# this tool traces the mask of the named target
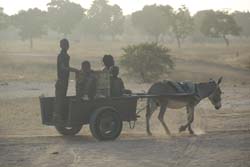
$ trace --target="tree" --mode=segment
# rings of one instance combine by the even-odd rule
[[[8,16],[3,12],[3,8],[0,7],[0,30],[2,30],[8,27]]]
[[[174,63],[171,58],[169,54],[169,49],[157,44],[158,43],[141,43],[143,44],[135,45],[130,45],[124,48],[123,49],[124,53],[122,57],[121,64],[122,65],[128,70],[129,74],[142,78],[143,82],[148,82],[153,81],[157,79],[163,74],[169,72],[170,69],[173,69],[174,65]]]
[[[85,9],[82,8],[81,5],[71,2],[68,0],[51,0],[51,2],[47,4],[48,8],[48,12],[49,24],[52,29],[54,29],[60,33],[64,34],[64,36],[66,36],[71,33],[72,29],[80,22],[85,15],[85,13],[84,15]]]
[[[214,11],[212,10],[200,10],[202,11],[198,11],[193,17],[194,24],[196,29],[199,31],[201,30],[201,28],[204,18],[208,15],[212,13],[213,15]]]
[[[194,16],[192,17],[194,25],[194,30],[193,28],[192,36],[193,40],[200,42],[204,42],[206,40],[206,36],[205,38],[204,34],[201,33],[201,29],[202,23],[205,17],[208,13],[213,12],[213,10],[201,10],[194,14]]]
[[[114,39],[116,35],[121,35],[124,31],[124,26],[125,16],[124,18],[122,10],[119,5],[115,5],[111,7],[111,11],[110,24],[110,33],[113,39]]]
[[[242,29],[241,35],[246,36],[244,37],[249,37],[250,35],[250,12],[243,12],[237,11],[232,14],[232,15],[236,22]]]
[[[237,24],[232,15],[229,15],[228,12],[216,11],[217,12],[212,11],[208,13],[205,16],[201,26],[201,32],[206,36],[217,38],[223,38],[227,46],[229,46],[229,41],[227,37],[229,35],[238,36],[240,33],[241,29]]]
[[[26,11],[23,10],[21,11],[17,14],[12,17],[14,25],[20,30],[19,34],[23,40],[27,40],[26,39],[30,40],[30,47],[32,50],[33,46],[33,39],[36,38],[41,37],[41,36],[46,34],[46,13],[36,8],[32,9],[30,9]]]
[[[172,14],[171,14],[173,9],[169,6],[163,6],[152,5],[148,6],[144,6],[143,10],[132,13],[132,22],[135,27],[136,28],[140,30],[153,37],[154,37],[156,43],[157,41],[158,43],[159,37],[160,35],[166,33],[169,29],[171,25],[172,17],[171,19]]]
[[[120,34],[123,33],[124,22],[124,18],[122,10],[118,5],[114,5],[114,6],[109,5],[107,0],[95,0],[90,8],[87,13],[87,18],[85,22],[84,27],[85,31],[92,35],[93,35],[97,38],[99,38],[102,36],[107,35],[111,35],[113,39],[115,36]]]
[[[184,6],[183,6],[177,10],[177,11],[173,13],[172,26],[172,31],[174,34],[177,41],[177,42],[179,49],[181,46],[181,41],[183,40],[192,32],[193,28],[193,20],[188,9]]]

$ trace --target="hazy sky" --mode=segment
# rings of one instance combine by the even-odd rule
[[[110,4],[118,4],[123,10],[124,14],[129,14],[133,12],[134,11],[142,9],[144,5],[157,4],[168,4],[175,8],[177,8],[182,5],[186,5],[190,10],[192,14],[200,10],[208,9],[223,10],[225,9],[231,11],[237,10],[246,11],[250,10],[250,0],[109,0]],[[27,10],[25,9],[37,7],[41,9],[46,10],[46,4],[51,1],[49,0],[0,0],[0,6],[4,8],[4,12],[10,15],[13,14],[17,13],[18,11],[22,9]],[[93,0],[70,0],[77,3],[80,3],[83,7],[88,9],[92,3]]]

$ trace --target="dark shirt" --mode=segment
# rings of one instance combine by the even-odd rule
[[[85,95],[89,95],[87,96],[91,99],[95,96],[96,86],[96,77],[94,73],[95,72],[91,70],[91,71],[87,73],[85,72],[80,71],[75,75],[77,76],[76,83],[76,92],[77,96],[81,97]]]
[[[124,92],[125,88],[124,89],[124,84],[121,78],[115,77],[111,77],[111,96],[115,97],[122,96]]]
[[[68,81],[69,77],[69,62],[70,58],[68,54],[66,52],[62,51],[61,52],[58,56],[57,59],[57,72],[58,80]]]

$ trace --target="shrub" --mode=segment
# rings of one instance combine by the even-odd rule
[[[121,65],[125,67],[128,71],[130,75],[132,75],[136,77],[140,77],[144,82],[150,82],[159,79],[159,78],[162,74],[170,72],[170,70],[174,68],[174,63],[171,58],[169,54],[169,49],[163,46],[156,43],[141,43],[143,44],[135,45],[130,45],[124,48],[123,49],[124,53],[121,60]]]

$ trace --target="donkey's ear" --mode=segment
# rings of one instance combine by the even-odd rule
[[[220,77],[218,80],[218,84],[217,82],[218,86],[222,81],[223,77]]]

